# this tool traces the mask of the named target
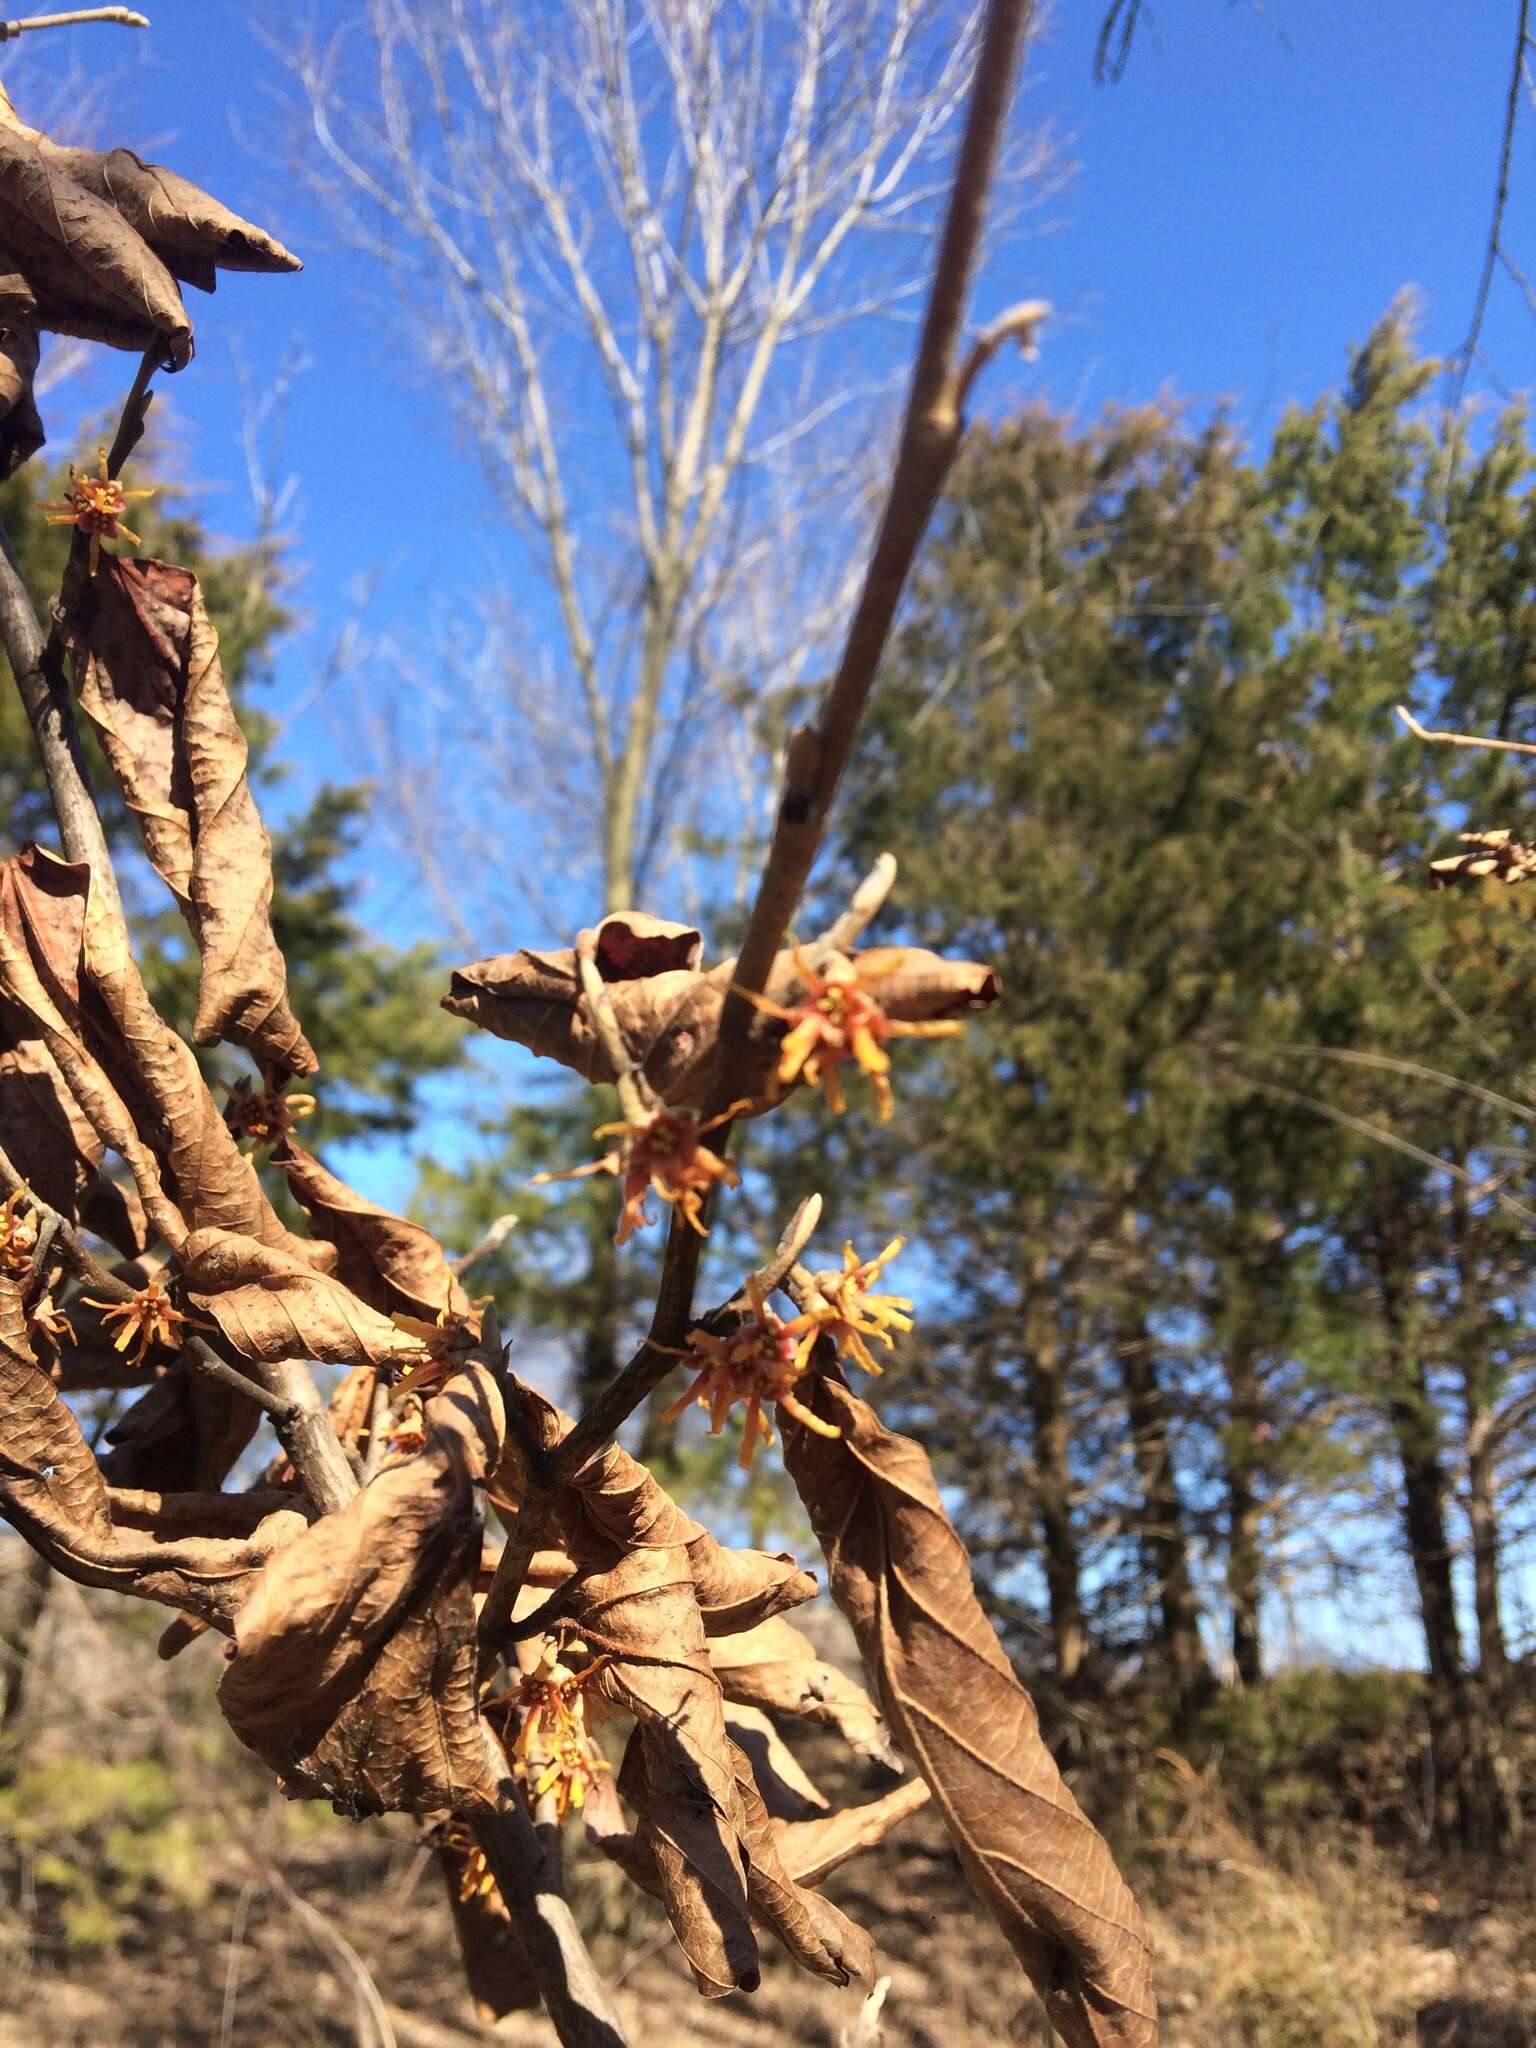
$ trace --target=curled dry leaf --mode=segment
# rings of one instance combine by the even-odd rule
[[[129,1257],[144,1249],[150,1239],[149,1224],[137,1195],[103,1173],[106,1147],[73,1096],[36,1025],[13,1004],[0,999],[0,1147],[31,1189],[46,1203],[76,1223],[83,1222]]]
[[[42,430],[30,397],[40,328],[138,351],[160,342],[168,367],[181,367],[192,355],[193,335],[177,280],[212,291],[218,269],[277,272],[298,269],[298,262],[279,243],[173,172],[145,163],[130,152],[64,148],[19,120],[9,99],[0,89],[0,241],[12,270],[0,280],[0,317],[20,390],[5,409],[7,425],[25,408],[18,431],[0,441],[6,475],[42,441]]]
[[[272,1152],[272,1163],[283,1170],[316,1235],[337,1248],[336,1277],[364,1301],[385,1315],[399,1311],[429,1320],[445,1309],[461,1315],[469,1310],[470,1302],[455,1277],[442,1248],[429,1231],[362,1198],[293,1140],[287,1139]]]
[[[827,1810],[829,1803],[779,1734],[769,1715],[754,1707],[732,1702],[727,1694],[724,1715],[730,1737],[748,1758],[755,1780],[769,1813],[777,1820],[802,1820]]]
[[[566,1533],[566,1549],[584,1566],[594,1543],[625,1549],[682,1545],[707,1635],[737,1632],[813,1597],[817,1590],[816,1578],[787,1555],[723,1547],[707,1530],[680,1510],[652,1474],[620,1446],[611,1442],[580,1471],[557,1506],[556,1521]],[[572,1419],[550,1401],[519,1383],[518,1392],[529,1434],[546,1450],[552,1450],[573,1428]],[[521,1493],[520,1458],[512,1442],[491,1490],[497,1505],[515,1502]]]
[[[313,1073],[318,1063],[287,1001],[285,966],[271,929],[272,851],[247,781],[247,747],[224,683],[217,642],[195,575],[163,562],[105,557],[94,576],[75,564],[65,579],[60,621],[73,659],[80,701],[98,731],[112,772],[137,823],[146,853],[183,912],[202,955],[194,1039],[203,1046],[226,1042],[242,1047],[263,1067],[296,1075]]]
[[[337,1279],[284,1252],[228,1231],[212,1229],[192,1232],[180,1251],[183,1285],[192,1304],[213,1318],[228,1341],[248,1360],[270,1364],[300,1358],[357,1367],[396,1368],[420,1359],[422,1346],[357,1297]]]
[[[606,1697],[633,1713],[640,1725],[636,1770],[643,1776],[657,1878],[672,1924],[701,1991],[709,1997],[756,1985],[758,1968],[744,1875],[743,1815],[725,1729],[720,1689],[705,1648],[707,1625],[731,1629],[807,1598],[816,1582],[787,1559],[724,1550],[674,1504],[648,1471],[616,1445],[609,1445],[557,1497],[552,1520],[579,1573],[565,1608],[570,1625],[594,1653],[608,1658],[597,1682]],[[526,1431],[547,1451],[571,1428],[570,1419],[543,1397],[519,1387]],[[521,1481],[514,1470],[501,1479],[506,1493],[517,1493]]]
[[[117,1526],[107,1484],[73,1414],[31,1354],[19,1289],[0,1275],[0,1511],[59,1572],[83,1584],[107,1587],[186,1610],[228,1633],[234,1613],[269,1556],[307,1527],[305,1515],[289,1507],[262,1513],[247,1533],[231,1536],[226,1522],[199,1509],[156,1513],[143,1499],[132,1502],[126,1528]],[[213,1518],[214,1534],[198,1528]]]
[[[128,1164],[155,1228],[173,1244],[185,1233],[184,1219],[164,1188],[154,1151],[142,1139],[131,1108],[95,1050],[86,1044],[82,999],[87,978],[83,961],[90,877],[88,868],[60,861],[31,845],[0,865],[0,994],[12,1023],[7,1034],[18,1048],[33,1033],[46,1052],[46,1061],[34,1060],[34,1070],[49,1065],[61,1075],[69,1097],[91,1129],[100,1148],[115,1150]]]
[[[254,1438],[262,1412],[240,1393],[176,1360],[107,1431],[111,1449],[102,1461],[104,1474],[114,1486],[170,1491],[182,1486],[216,1489]]]
[[[800,1883],[816,1884],[854,1856],[879,1843],[896,1825],[926,1804],[931,1796],[927,1783],[915,1776],[876,1800],[820,1816],[776,1824],[775,1841],[784,1868]]]
[[[769,1925],[795,1960],[812,1973],[841,1985],[857,1979],[870,1984],[874,1976],[874,1944],[867,1933],[819,1893],[798,1883],[784,1867],[778,1850],[776,1828],[767,1811],[746,1756],[734,1743],[729,1746],[744,1817],[744,1837],[749,1858],[748,1887],[753,1913]]]
[[[597,1682],[605,1696],[637,1718],[635,1780],[643,1786],[643,1804],[663,1902],[700,1993],[711,1998],[757,1987],[759,1975],[756,1943],[751,1929],[745,1873],[744,1823],[724,1724],[719,1686],[712,1673],[686,1549],[682,1543],[651,1542],[627,1550],[586,1529],[571,1545],[585,1567],[566,1610],[571,1625],[592,1652],[607,1658]]]
[[[492,1032],[574,1069],[589,1081],[614,1079],[583,1005],[576,951],[570,949],[545,952],[525,950],[478,962],[454,973],[442,1007]],[[688,1017],[672,1013],[701,979],[702,935],[695,929],[634,911],[605,918],[592,932],[594,961],[613,998],[626,1045],[646,1057],[647,1075],[669,1101],[651,1066],[664,1070],[687,1063],[698,1050]]]
[[[766,1812],[747,1757],[733,1744],[727,1745],[741,1814],[741,1843],[746,1862],[746,1884],[751,1916],[774,1933],[793,1959],[811,1973],[838,1985],[873,1978],[874,1946],[868,1935],[827,1899],[800,1884],[785,1870],[778,1847],[776,1826]],[[628,1748],[619,1774],[618,1790],[638,1815],[633,1835],[600,1828],[590,1829],[593,1840],[642,1888],[665,1898],[663,1846],[651,1816],[652,1791],[638,1729]]]
[[[880,1711],[861,1686],[821,1659],[809,1638],[782,1617],[772,1617],[746,1632],[714,1638],[709,1653],[727,1699],[764,1710],[792,1714],[834,1726],[857,1753],[899,1771],[901,1766]]]
[[[173,1246],[196,1224],[236,1230],[326,1269],[335,1262],[334,1248],[293,1237],[276,1217],[249,1159],[241,1154],[201,1076],[195,1054],[155,1013],[133,960],[121,914],[90,887],[90,868],[61,861],[33,845],[0,865],[0,996],[42,1041],[83,1117],[103,1146],[117,1153],[128,1166],[154,1231]]]
[[[270,1561],[237,1617],[235,1646],[218,1695],[232,1727],[298,1794],[329,1797],[350,1812],[494,1811],[500,1796],[477,1714],[473,1587],[482,1539],[485,1476],[499,1457],[504,1426],[501,1397],[488,1372],[477,1364],[447,1380],[425,1405],[423,1450],[383,1469],[346,1507],[324,1518]]]
[[[32,308],[23,301],[25,308],[17,320],[17,293],[7,289],[23,282],[14,276],[0,278],[0,477],[8,477],[45,443],[45,431],[34,399],[34,382],[40,359],[39,337],[36,328],[25,323]]]
[[[975,1596],[966,1554],[943,1510],[928,1459],[919,1444],[889,1432],[830,1368],[814,1382],[809,1403],[841,1435],[827,1439],[786,1417],[784,1457],[828,1560],[830,1591],[852,1625],[892,1731],[928,1780],[974,1888],[997,1918],[1067,2048],[1155,2048],[1157,2025],[1147,1935],[1139,1912],[1102,1839],[1073,1799],[1039,1733],[1037,1718]]]
[[[700,1108],[711,1090],[715,1045],[734,960],[705,971],[692,962],[680,965],[663,945],[637,946],[631,935],[638,924],[676,933],[679,953],[692,930],[625,912],[597,927],[598,954],[625,1049],[664,1102],[675,1108]],[[583,1005],[575,951],[540,953],[524,951],[481,961],[455,972],[443,1008],[573,1070],[589,1081],[612,1081],[615,1077]],[[1000,988],[994,970],[978,963],[954,962],[918,949],[875,949],[851,957],[880,965],[879,1001],[889,1017],[912,1024],[960,1017],[996,1002]],[[743,1096],[755,1096],[767,1090],[779,1050],[772,1032],[754,1037],[747,1067],[734,1078]],[[782,1006],[804,992],[796,954],[787,950],[776,959],[765,994]],[[624,979],[611,972],[616,960],[636,969]]]

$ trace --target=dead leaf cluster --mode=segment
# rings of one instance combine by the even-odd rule
[[[706,970],[702,965],[702,937],[696,930],[636,912],[607,917],[594,931],[594,952],[627,1056],[662,1101],[672,1108],[701,1108],[710,1097],[723,1014],[736,963],[732,957]],[[492,1033],[556,1061],[591,1082],[613,1082],[617,1077],[582,998],[576,951],[518,951],[471,964],[455,972],[442,1007]],[[915,947],[904,951],[880,981],[881,1006],[895,1021],[925,1023],[963,1017],[991,1006],[1001,993],[994,970],[978,963],[956,962]],[[734,1092],[765,1110],[782,1033],[769,1028],[753,1034]],[[779,1006],[789,1006],[807,992],[802,958],[792,948],[777,955],[764,993]],[[883,965],[890,949],[878,949]]]
[[[184,282],[211,293],[219,270],[282,272],[302,267],[279,242],[170,169],[147,163],[125,148],[106,151],[63,147],[22,121],[0,87],[0,243],[8,267],[0,276],[0,473],[8,475],[43,444],[44,432],[32,394],[41,332],[48,331],[138,351],[156,348],[169,368],[181,368],[193,355],[193,330],[179,289]]]

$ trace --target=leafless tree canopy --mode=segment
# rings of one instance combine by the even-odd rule
[[[413,858],[442,895],[454,845],[441,792],[471,788],[526,815],[530,778],[568,864],[581,847],[609,908],[631,905],[665,849],[699,816],[678,801],[700,761],[713,797],[748,787],[740,708],[747,689],[759,710],[811,671],[852,594],[832,533],[871,474],[849,447],[844,423],[882,371],[859,338],[916,291],[976,49],[977,16],[934,0],[689,0],[675,6],[580,0],[549,9],[508,8],[487,0],[369,0],[361,16],[301,58],[317,150],[312,169],[354,242],[377,255],[415,349],[547,583],[548,604],[512,609],[493,592],[486,633],[420,662],[416,716],[375,741],[412,768],[389,778]],[[814,508],[821,549],[791,539]]]

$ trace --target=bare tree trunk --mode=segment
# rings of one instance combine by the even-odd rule
[[[1401,1465],[1403,1526],[1417,1587],[1428,1665],[1433,1683],[1450,1688],[1459,1683],[1464,1668],[1455,1606],[1451,1555],[1445,1516],[1446,1480],[1422,1359],[1401,1353],[1394,1363],[1394,1391],[1389,1401],[1389,1415]]]
[[[1153,1343],[1144,1317],[1136,1315],[1122,1323],[1118,1351],[1140,1493],[1136,1517],[1145,1567],[1154,1589],[1156,1623],[1153,1635],[1179,1701],[1192,1705],[1212,1689],[1212,1675],[1200,1635],[1184,1514],[1174,1475],[1165,1398],[1156,1369]]]
[[[1260,1602],[1262,1585],[1261,1510],[1258,1490],[1261,1462],[1258,1449],[1263,1421],[1263,1407],[1253,1346],[1240,1335],[1231,1344],[1226,1365],[1231,1408],[1227,1447],[1228,1545],[1227,1581],[1231,1610],[1231,1647],[1238,1681],[1247,1688],[1259,1684],[1263,1674]]]
[[[1465,1186],[1458,1181],[1452,1195],[1452,1221],[1460,1326],[1457,1343],[1466,1440],[1467,1486],[1466,1503],[1472,1558],[1479,1675],[1486,1690],[1497,1696],[1507,1683],[1509,1666],[1501,1612],[1494,1420],[1496,1390],[1489,1364],[1483,1276]]]
[[[1079,1689],[1090,1644],[1081,1599],[1079,1545],[1072,1517],[1071,1430],[1065,1404],[1065,1361],[1048,1295],[1048,1262],[1042,1253],[1031,1256],[1025,1311],[1027,1363],[1027,1397],[1033,1422],[1036,1500],[1056,1669],[1061,1686],[1069,1694]]]
[[[1439,1838],[1465,1846],[1501,1849],[1517,1838],[1520,1824],[1519,1802],[1497,1719],[1483,1683],[1466,1669],[1456,1608],[1446,1512],[1447,1484],[1440,1432],[1424,1362],[1407,1320],[1406,1271],[1394,1258],[1387,1230],[1378,1220],[1375,1248],[1383,1314],[1390,1347],[1387,1410],[1401,1465],[1403,1526],[1418,1592],[1429,1675],[1428,1719],[1435,1784],[1433,1823]]]
[[[16,1758],[12,1738],[25,1704],[29,1681],[33,1672],[39,1635],[54,1582],[54,1572],[42,1554],[29,1550],[24,1565],[17,1571],[12,1603],[0,1641],[0,1737],[5,1738],[0,1753],[0,1783],[14,1776]]]
[[[1492,1445],[1492,1414],[1475,1377],[1469,1375],[1464,1384],[1467,1443],[1467,1508],[1473,1566],[1473,1587],[1480,1677],[1491,1692],[1501,1692],[1509,1677],[1509,1664],[1502,1620],[1499,1575],[1499,1539]]]
[[[1415,1580],[1432,1688],[1449,1693],[1459,1686],[1464,1670],[1452,1572],[1452,1557],[1445,1510],[1447,1487],[1440,1435],[1424,1361],[1408,1330],[1404,1310],[1403,1275],[1395,1269],[1378,1238],[1378,1273],[1383,1314],[1389,1341],[1387,1411],[1401,1469],[1403,1528]]]
[[[1154,1592],[1154,1638],[1178,1701],[1187,1708],[1212,1691],[1213,1677],[1200,1634],[1185,1513],[1175,1478],[1167,1402],[1158,1373],[1154,1344],[1144,1312],[1128,1298],[1118,1311],[1116,1346],[1139,1486],[1135,1517],[1144,1566]],[[1135,1213],[1128,1208],[1120,1214],[1120,1242],[1133,1254],[1140,1234]],[[1134,1286],[1134,1257],[1127,1260],[1126,1287]]]

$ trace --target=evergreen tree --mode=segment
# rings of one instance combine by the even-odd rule
[[[897,1143],[870,1148],[864,1186],[910,1181],[904,1208],[941,1247],[925,1358],[898,1396],[922,1409],[967,1488],[968,1533],[1004,1591],[1040,1584],[1062,1679],[1140,1627],[1174,1691],[1188,1703],[1203,1690],[1207,1654],[1197,1610],[1225,1586],[1233,1666],[1250,1683],[1263,1667],[1263,1595],[1278,1553],[1313,1510],[1312,1557],[1349,1569],[1363,1529],[1399,1529],[1442,1732],[1475,1719],[1453,1561],[1463,1540],[1472,1552],[1480,1681],[1503,1668],[1498,1485],[1528,1415],[1511,1327],[1530,1291],[1517,1252],[1530,1115],[1521,1056],[1535,1022],[1525,929],[1506,891],[1430,893],[1427,866],[1456,817],[1507,824],[1519,777],[1487,755],[1425,750],[1396,724],[1394,705],[1528,737],[1533,527],[1523,421],[1511,414],[1480,453],[1426,406],[1434,365],[1415,355],[1400,308],[1358,350],[1341,393],[1285,418],[1263,462],[1247,460],[1220,418],[1202,430],[1161,406],[1078,427],[1038,411],[978,442],[959,472],[852,796],[848,869],[887,844],[904,856],[897,906],[914,940],[998,961],[1009,997],[1003,1021],[952,1048],[908,1097]],[[1350,1516],[1331,1553],[1319,1500]]]

